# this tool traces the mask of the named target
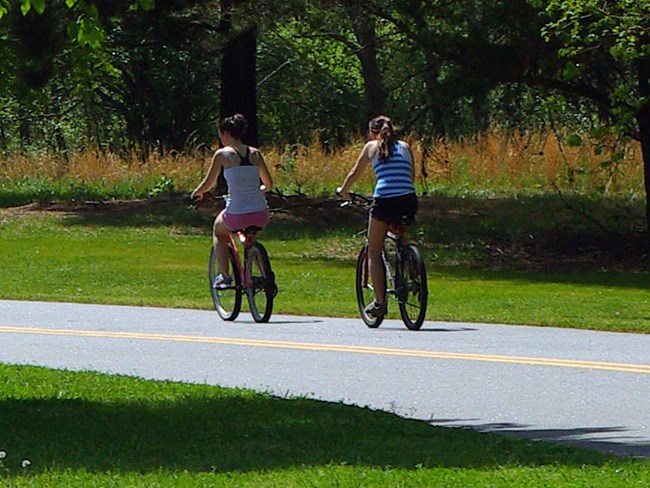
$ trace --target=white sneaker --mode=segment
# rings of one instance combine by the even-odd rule
[[[386,314],[386,303],[380,304],[377,303],[375,299],[364,309],[365,313],[373,317],[378,318]]]
[[[233,280],[231,276],[225,276],[221,273],[217,275],[213,284],[213,288],[218,289],[228,288],[228,287],[232,285]]]

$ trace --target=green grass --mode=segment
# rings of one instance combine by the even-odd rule
[[[0,365],[0,450],[7,454],[0,462],[0,486],[277,486],[614,487],[647,486],[650,482],[650,462],[618,459],[594,452],[459,429],[440,428],[384,412],[299,398],[279,398],[242,390],[164,382],[150,382],[134,378]],[[647,333],[650,329],[649,275],[631,222],[637,210],[588,200],[571,200],[593,218],[585,220],[551,198],[476,199],[462,196],[426,199],[418,224],[429,277],[429,319],[535,324]],[[205,277],[213,209],[195,210],[173,201],[165,203],[102,204],[73,213],[2,211],[0,218],[0,298],[212,308]],[[357,316],[353,290],[355,257],[363,240],[364,217],[323,201],[275,201],[273,224],[262,234],[281,287],[274,313]],[[603,234],[593,222],[606,216],[613,230]]]
[[[76,373],[32,367],[0,365],[0,450],[7,454],[0,464],[0,485],[13,487],[44,486],[394,486],[506,487],[555,486],[564,487],[616,487],[647,486],[650,481],[650,462],[623,460],[586,450],[475,432],[471,430],[434,427],[422,421],[404,419],[390,413],[300,398],[279,398],[244,390],[144,380],[85,372]]]
[[[431,199],[418,224],[424,235],[421,244],[427,263],[430,294],[428,320],[532,324],[647,333],[650,329],[650,274],[643,267],[643,259],[634,257],[634,238],[593,237],[593,229],[579,227],[571,215],[563,220],[546,220],[529,214],[550,212],[549,201],[489,201],[479,208],[479,201]],[[120,208],[113,212],[0,214],[0,297],[11,299],[66,301],[211,309],[206,276],[212,212],[187,209],[182,202],[159,207],[151,206]],[[287,214],[278,211],[262,238],[269,251],[280,288],[274,313],[357,317],[354,289],[354,262],[363,238],[364,219],[353,213],[339,214],[337,206],[318,208],[301,207]],[[573,251],[578,237],[591,236],[587,243],[589,261],[580,260],[585,256]],[[397,307],[393,306],[389,316],[397,318]],[[576,229],[574,235],[565,230],[571,226]],[[538,235],[531,244],[529,235]]]
[[[53,201],[104,201],[112,198],[123,199],[130,199],[169,194],[174,191],[174,181],[164,176],[145,176],[125,178],[114,182],[107,182],[100,178],[92,182],[81,180],[75,177],[67,176],[54,179],[44,177],[26,175],[17,180],[13,180],[0,177],[0,207],[14,206],[35,202],[46,204]]]

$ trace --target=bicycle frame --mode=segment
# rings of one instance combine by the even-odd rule
[[[400,268],[398,266],[401,262],[401,256],[403,251],[408,244],[405,223],[390,224],[386,233],[385,239],[391,240],[395,245],[395,255],[396,260],[395,265],[397,274]],[[369,208],[370,200],[367,198],[355,193],[350,193],[352,200],[343,203],[342,206],[352,205],[361,207],[365,209]],[[382,253],[382,259],[386,274],[385,278],[386,284],[394,284],[393,270],[387,256],[385,244]],[[367,265],[366,265],[363,279],[364,287],[370,283],[370,279]],[[395,289],[390,289],[386,288],[386,294],[395,294]],[[365,245],[368,246],[368,240],[366,239]],[[369,259],[366,252],[366,260]]]
[[[409,330],[419,330],[425,318],[428,294],[426,280],[426,270],[420,253],[416,245],[410,243],[406,236],[406,223],[398,223],[387,228],[381,255],[384,272],[384,278],[386,297],[392,297],[398,304],[402,320]],[[371,328],[376,328],[383,322],[384,315],[375,315],[367,313],[366,308],[376,296],[369,271],[368,242],[367,237],[365,243],[357,258],[356,281],[357,302],[361,316],[365,324]],[[363,207],[367,208],[369,199],[351,194],[353,198],[348,204],[354,205],[360,201],[364,203]]]
[[[406,236],[406,226],[403,224],[390,225],[386,235],[386,239],[392,241],[395,247],[394,268],[391,266],[385,245],[382,253],[382,258],[384,262],[384,268],[386,275],[386,284],[391,284],[394,288],[385,290],[387,294],[393,294],[399,301],[401,300],[400,291],[402,284],[397,281],[401,278],[402,260],[402,255],[408,243]]]
[[[240,276],[243,289],[253,286],[250,276],[250,273],[246,265],[246,254],[249,248],[255,244],[257,239],[257,231],[248,230],[242,230],[228,234],[228,245],[233,251],[234,256],[237,269],[232,271],[233,273],[237,272]],[[242,265],[242,260],[234,235],[236,234],[239,241],[242,243],[244,252],[244,260]]]

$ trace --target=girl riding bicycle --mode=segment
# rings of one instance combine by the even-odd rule
[[[386,295],[384,266],[381,255],[389,225],[403,223],[407,224],[412,222],[418,209],[418,203],[415,191],[414,178],[413,156],[407,143],[399,139],[389,117],[382,115],[372,119],[369,123],[369,140],[364,146],[354,164],[337,193],[345,198],[349,198],[348,190],[361,175],[368,165],[372,165],[376,180],[373,195],[373,203],[370,209],[368,229],[368,264],[376,298],[366,308],[367,314],[378,317],[386,314]]]
[[[218,272],[213,286],[218,287],[229,286],[232,282],[228,267],[228,237],[230,233],[251,226],[263,228],[269,223],[270,215],[264,193],[270,191],[273,183],[269,171],[259,150],[246,145],[241,141],[247,126],[244,115],[236,114],[222,120],[219,127],[219,137],[223,146],[214,153],[208,172],[203,180],[191,194],[191,198],[200,201],[215,184],[222,169],[229,189],[229,194],[226,200],[226,206],[215,219],[213,230],[218,263]]]

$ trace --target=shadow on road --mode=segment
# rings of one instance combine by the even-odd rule
[[[496,433],[512,437],[537,440],[554,443],[561,443],[625,457],[650,458],[650,443],[631,436],[620,435],[632,430],[623,426],[619,426],[560,429],[536,429],[529,425],[509,423],[495,423],[477,424],[471,419],[434,419],[429,422],[433,425],[440,425],[451,424],[470,428],[484,433]]]
[[[469,332],[476,331],[480,329],[469,327],[455,327],[457,326],[433,327],[429,326],[427,322],[425,322],[421,329],[413,333],[425,333],[429,332],[438,333]],[[405,331],[406,329],[404,325],[395,325],[397,326],[389,325],[385,325],[385,323],[379,328],[375,330],[378,332],[386,332]]]

